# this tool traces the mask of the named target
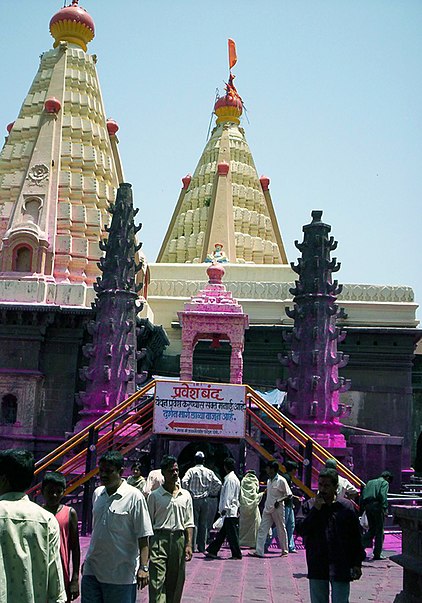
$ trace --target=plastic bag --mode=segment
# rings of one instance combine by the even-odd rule
[[[366,511],[364,511],[362,515],[361,517],[360,515],[359,521],[361,526],[365,531],[369,529],[369,526]]]
[[[217,518],[217,519],[213,524],[213,529],[220,530],[223,526],[224,521],[224,517],[222,516],[221,516]]]

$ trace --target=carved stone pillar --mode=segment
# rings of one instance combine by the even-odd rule
[[[241,384],[243,381],[243,342],[231,342],[232,348],[230,366],[230,383],[237,384]]]

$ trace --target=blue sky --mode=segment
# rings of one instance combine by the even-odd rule
[[[173,0],[83,0],[96,25],[96,36],[88,50],[98,55],[97,66],[107,113],[119,123],[120,150],[127,182],[131,182],[143,227],[140,234],[148,260],[154,261],[176,204],[183,175],[193,172],[205,144],[216,88],[222,92],[227,75],[227,37],[235,38],[237,46],[236,84],[247,108],[249,121],[243,123],[259,174],[270,176],[270,188],[289,261],[298,257],[293,241],[302,238],[302,225],[309,222],[311,209],[321,209],[339,244],[336,254],[342,265],[337,279],[344,283],[403,284],[414,288],[417,302],[422,302],[421,256],[422,146],[422,2],[418,0],[248,0],[237,1]],[[48,25],[51,16],[62,6],[61,0],[0,0],[3,28],[0,46],[2,58],[2,96],[0,106],[0,123],[6,124],[14,120],[37,69],[39,54],[52,46]]]

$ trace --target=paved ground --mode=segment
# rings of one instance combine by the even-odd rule
[[[223,547],[220,552],[222,560],[210,560],[199,554],[195,554],[193,559],[187,566],[187,577],[182,602],[187,603],[309,603],[308,587],[304,549],[300,549],[297,554],[291,554],[285,558],[280,558],[278,549],[270,549],[270,553],[264,559],[252,558],[247,555],[248,549],[244,550],[244,558],[238,561],[229,559],[230,551]],[[402,568],[388,559],[383,561],[373,561],[363,562],[363,576],[360,581],[352,583],[350,603],[393,603],[395,597],[402,589]],[[394,535],[387,535],[383,552],[388,556],[401,552],[401,538]],[[141,591],[138,596],[137,603],[148,603],[148,592]],[[82,538],[83,557],[89,543],[89,538]]]

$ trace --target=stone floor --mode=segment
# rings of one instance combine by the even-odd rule
[[[271,548],[269,554],[263,559],[249,557],[245,548],[243,560],[230,560],[230,550],[223,547],[220,552],[222,558],[218,560],[208,560],[201,554],[195,554],[193,559],[187,566],[187,576],[182,602],[187,603],[309,603],[308,586],[306,571],[305,552],[298,541],[298,554],[291,554],[284,559],[279,556],[280,551]],[[368,561],[363,563],[363,575],[360,581],[352,583],[350,603],[393,603],[395,597],[402,589],[402,567],[387,559],[382,561]],[[401,552],[401,539],[399,535],[386,535],[384,554],[388,556]],[[137,603],[147,603],[148,595],[146,590],[138,593]],[[82,538],[82,550],[84,558],[89,542],[89,538]]]

